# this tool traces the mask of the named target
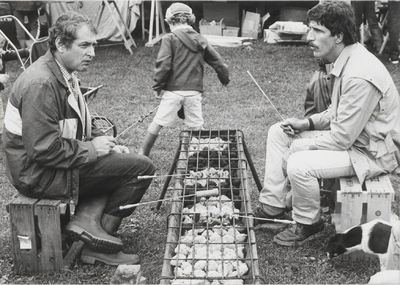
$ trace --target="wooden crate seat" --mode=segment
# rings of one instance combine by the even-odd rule
[[[71,264],[83,246],[83,242],[75,242],[70,248],[67,254],[63,256],[62,242],[61,215],[69,215],[68,205],[58,200],[38,199],[30,198],[20,195],[11,201],[7,208],[10,215],[10,224],[14,265],[14,272],[17,274],[27,274],[58,271],[64,268],[69,268]]]
[[[391,204],[394,198],[394,191],[388,175],[382,175],[365,180],[367,181],[362,186],[356,176],[340,178],[340,190],[336,192],[337,198],[335,213],[332,216],[332,220],[338,233],[357,225],[368,222],[375,219],[382,219],[390,222],[391,214]]]

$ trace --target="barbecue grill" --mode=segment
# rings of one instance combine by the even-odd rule
[[[176,177],[173,192],[171,212],[168,218],[168,232],[160,284],[260,284],[260,278],[252,209],[251,207],[247,171],[248,162],[245,154],[243,133],[238,130],[202,130],[200,131],[183,131],[180,135],[180,146],[177,150],[175,168]]]

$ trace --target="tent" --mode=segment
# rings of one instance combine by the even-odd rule
[[[99,0],[91,0],[89,1],[61,1],[48,3],[47,11],[49,15],[50,21],[49,25],[52,26],[59,16],[63,13],[69,11],[76,11],[80,13],[88,15],[92,20],[95,25],[98,21],[102,7],[104,8],[99,24],[97,28],[98,32],[97,40],[122,41],[123,39],[115,22],[114,17],[117,21],[119,26],[122,27],[124,22],[131,33],[135,29],[137,21],[140,16],[140,6],[142,2],[141,0],[119,0],[113,1],[118,8],[121,14],[121,18],[116,10],[114,5],[110,5],[112,11],[112,15],[109,9],[103,5],[103,1]]]

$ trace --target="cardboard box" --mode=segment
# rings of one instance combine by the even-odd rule
[[[301,22],[283,21],[277,21],[268,28],[273,32],[277,33],[282,40],[300,40],[303,38],[307,35],[308,29],[307,25],[306,25]]]
[[[232,3],[212,2],[203,3],[203,18],[208,21],[219,19],[224,19],[224,24],[228,26],[236,27],[240,27],[240,22],[239,3]]]
[[[260,21],[261,18],[259,13],[246,12],[243,19],[241,36],[244,37],[250,37],[256,39],[258,38],[259,30],[261,28]]]
[[[226,28],[222,30],[223,36],[235,37],[238,37],[239,35],[239,29],[238,27],[226,26]]]
[[[222,18],[220,21],[212,21],[208,22],[207,20],[203,19],[199,21],[199,24],[200,34],[207,35],[215,35],[222,36],[222,31],[224,27],[223,20]]]
[[[281,39],[280,37],[277,33],[273,31],[268,29],[264,29],[264,42],[266,42],[271,44],[275,44],[278,42],[276,41]]]
[[[277,21],[269,27],[270,30],[274,30],[274,31],[291,33],[296,34],[304,34],[308,32],[308,28],[307,25],[303,24],[302,22],[284,21]]]

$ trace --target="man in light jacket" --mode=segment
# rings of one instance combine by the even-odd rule
[[[285,230],[274,237],[274,242],[287,246],[305,243],[311,236],[325,229],[320,212],[320,195],[318,179],[325,179],[356,175],[362,184],[365,179],[382,174],[400,172],[399,164],[400,158],[399,148],[400,144],[400,97],[391,76],[379,59],[364,48],[356,39],[356,31],[353,12],[349,6],[341,1],[324,1],[311,9],[308,13],[310,31],[307,37],[309,45],[315,57],[325,59],[333,63],[331,77],[333,81],[332,90],[332,102],[328,110],[303,119],[290,118],[269,128],[266,150],[266,163],[264,185],[259,198],[260,206],[256,211],[256,216],[271,219],[288,219],[285,198],[287,190],[287,178],[291,185],[293,210],[292,215],[296,225]],[[280,225],[269,223],[264,227],[284,228],[285,224]]]

